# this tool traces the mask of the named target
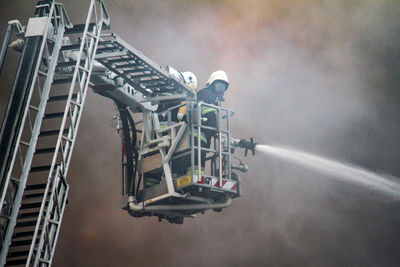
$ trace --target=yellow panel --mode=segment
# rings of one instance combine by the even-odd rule
[[[186,185],[191,184],[191,176],[189,175],[187,176],[186,176],[177,180],[177,186],[180,187]]]

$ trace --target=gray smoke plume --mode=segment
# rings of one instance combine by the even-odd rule
[[[399,20],[400,4],[395,0],[357,0],[239,1],[231,0],[191,2],[176,0],[125,1],[115,0],[106,3],[110,12],[112,30],[161,65],[171,65],[179,70],[190,70],[197,74],[200,88],[213,70],[222,69],[227,72],[231,82],[224,105],[236,110],[232,126],[233,136],[247,138],[253,135],[260,144],[283,145],[357,165],[375,172],[400,177],[400,127],[399,106],[400,24]],[[187,219],[182,226],[160,223],[154,218],[135,219],[120,209],[120,138],[110,126],[115,111],[112,102],[89,92],[68,177],[71,189],[54,261],[55,266],[330,266],[399,266],[400,203],[356,185],[328,179],[324,175],[259,154],[254,157],[243,158],[242,150],[235,152],[248,163],[250,171],[242,176],[243,196],[221,213],[207,212],[195,219]],[[7,20],[17,18],[25,22],[33,12],[34,4],[23,1],[3,2],[0,11],[1,35]],[[84,23],[88,2],[75,0],[64,2],[73,23]],[[1,76],[0,111],[4,113],[12,72],[6,68]],[[7,60],[12,62],[12,53]]]

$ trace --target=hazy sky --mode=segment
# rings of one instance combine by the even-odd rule
[[[171,65],[177,69],[195,72],[202,88],[210,73],[218,69],[225,69],[231,82],[224,105],[236,110],[232,126],[233,136],[247,138],[253,135],[258,143],[286,146],[361,166],[374,171],[400,177],[400,95],[398,91],[400,83],[400,3],[395,0],[361,0],[237,1],[170,1],[152,0],[144,1],[110,0],[106,2],[110,13],[112,30],[160,65]],[[186,219],[184,225],[172,225],[166,222],[158,223],[156,218],[132,218],[120,208],[120,139],[111,126],[111,119],[116,112],[111,101],[89,92],[69,172],[70,195],[54,259],[54,266],[339,266],[400,266],[400,202],[375,191],[270,157],[259,154],[244,158],[242,150],[235,153],[249,165],[249,172],[242,175],[243,197],[234,200],[232,205],[221,213],[207,212],[195,219]],[[0,35],[4,33],[6,21],[17,18],[25,24],[34,9],[34,1],[3,1],[0,11]],[[89,1],[74,1],[63,2],[73,23],[84,23]],[[13,74],[12,67],[7,67],[1,75],[0,112],[4,114]],[[10,52],[8,62],[15,65],[12,61],[17,54]]]

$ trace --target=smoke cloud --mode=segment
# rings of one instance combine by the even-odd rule
[[[400,38],[400,2],[393,0],[374,1],[370,0],[337,1],[319,0],[277,1],[245,1],[230,0],[189,2],[180,0],[121,1],[115,0],[106,3],[110,13],[112,31],[161,65],[170,65],[179,70],[196,72],[200,88],[213,70],[224,69],[231,80],[224,105],[235,110],[232,126],[233,136],[243,138],[253,136],[260,144],[283,145],[357,165],[375,172],[400,177],[400,121],[399,117],[400,53],[398,42]],[[69,203],[66,210],[54,260],[54,266],[335,266],[399,266],[400,203],[385,196],[354,184],[327,179],[326,175],[259,154],[245,159],[241,150],[235,153],[249,165],[249,172],[242,175],[243,195],[221,213],[208,212],[193,219],[188,219],[180,226],[157,222],[156,218],[133,218],[120,208],[120,139],[111,125],[111,119],[116,112],[111,101],[89,92],[68,176],[70,187]],[[19,0],[3,3],[0,12],[1,35],[7,21],[18,17],[24,24],[33,12],[34,4]],[[11,82],[14,52],[10,52],[7,59],[11,66],[4,69],[1,77],[0,112],[4,114]],[[84,23],[88,2],[73,0],[64,3],[73,23]]]

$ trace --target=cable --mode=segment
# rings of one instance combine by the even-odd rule
[[[136,148],[137,139],[137,135],[135,123],[131,115],[127,110],[127,118],[129,122],[131,128],[132,134],[132,144],[134,159],[133,172],[133,176],[136,177],[138,162],[138,152]],[[139,179],[138,184],[138,185],[136,189],[135,196],[137,196],[139,187],[141,181]],[[134,192],[134,183],[132,183],[131,186],[130,191],[133,192]]]
[[[135,142],[131,142],[130,130],[129,123],[134,120],[130,116],[129,112],[126,108],[126,106],[119,102],[115,100],[117,106],[120,114],[122,124],[123,138],[124,145],[125,145],[127,161],[126,169],[128,178],[130,182],[129,187],[129,194],[135,193],[135,185],[134,181],[136,172],[137,160],[137,151],[135,152],[134,153],[136,142],[136,132],[132,141],[135,141]],[[133,165],[134,159],[135,161],[135,166]],[[134,154],[135,153],[135,159],[133,158]]]

